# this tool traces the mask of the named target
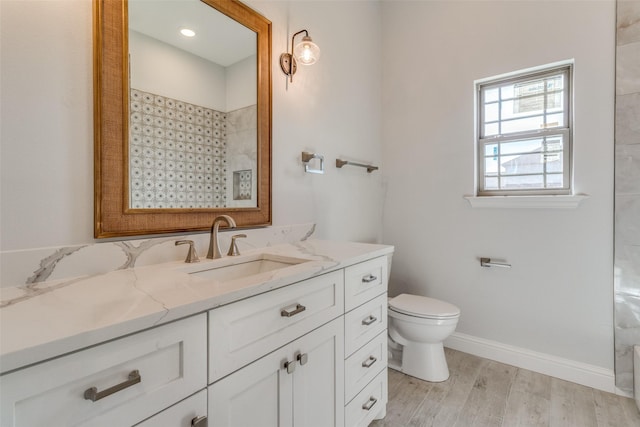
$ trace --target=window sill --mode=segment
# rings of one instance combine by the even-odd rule
[[[579,195],[560,195],[536,196],[463,196],[473,208],[512,208],[516,209],[525,208],[538,209],[542,208],[551,209],[575,209],[579,206],[581,202],[590,196],[581,194]]]

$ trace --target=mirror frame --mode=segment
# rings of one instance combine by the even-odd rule
[[[271,145],[272,98],[271,73],[271,21],[237,0],[200,0],[255,32],[257,37],[257,208],[139,209],[129,209],[128,158],[129,118],[128,9],[126,0],[94,0],[94,210],[94,238],[103,238],[198,231],[210,229],[213,220],[217,215],[225,214],[233,217],[239,228],[245,228],[271,225],[272,218],[271,205]]]

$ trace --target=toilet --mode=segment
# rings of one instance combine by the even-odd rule
[[[460,309],[452,304],[428,297],[406,294],[401,294],[388,300],[389,366],[406,374],[426,381],[435,382],[446,381],[449,377],[449,371],[444,352],[443,341],[455,331],[460,314]]]

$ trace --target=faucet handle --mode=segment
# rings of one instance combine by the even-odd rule
[[[245,238],[248,236],[245,234],[236,234],[231,237],[231,242],[229,250],[227,254],[229,256],[236,256],[241,255],[237,246],[236,239],[241,238]]]
[[[175,241],[175,246],[181,245],[184,244],[188,244],[189,248],[187,256],[185,260],[185,263],[192,263],[199,262],[199,259],[194,246],[194,242],[191,240],[177,240],[179,241]]]

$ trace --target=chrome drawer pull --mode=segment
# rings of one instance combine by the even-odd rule
[[[377,318],[371,315],[366,318],[367,319],[362,320],[362,325],[368,326],[372,324],[377,321]]]
[[[362,363],[362,367],[369,368],[378,360],[374,356],[370,356],[368,359],[363,362]]]
[[[363,404],[362,409],[369,411],[377,402],[377,399],[374,397],[370,397],[367,403]]]
[[[281,310],[281,316],[284,317],[291,317],[302,312],[306,310],[306,307],[300,304],[296,304],[296,308],[292,311],[288,311],[285,309]]]
[[[88,389],[84,392],[84,396],[85,400],[90,400],[94,402],[129,387],[141,382],[141,377],[138,370],[135,370],[130,372],[128,376],[128,380],[99,392],[96,387],[92,387]]]
[[[206,416],[199,416],[201,417],[197,417],[191,420],[191,426],[194,427],[208,427],[208,423],[207,418]]]
[[[297,360],[300,364],[301,366],[305,365],[308,361],[308,354],[306,353],[302,354],[298,354],[297,356]]]
[[[288,361],[284,363],[284,367],[286,370],[288,374],[292,374],[295,370],[295,361]]]
[[[369,274],[369,275],[362,278],[362,282],[365,283],[369,283],[377,280],[377,277],[373,275]]]

